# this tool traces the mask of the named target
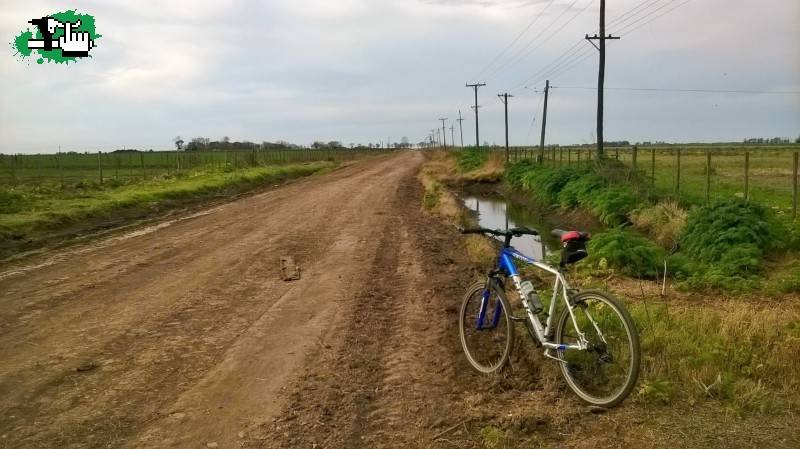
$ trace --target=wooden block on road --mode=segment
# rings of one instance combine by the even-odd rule
[[[284,281],[300,280],[300,268],[296,264],[294,258],[291,256],[280,256],[281,272],[281,276]]]

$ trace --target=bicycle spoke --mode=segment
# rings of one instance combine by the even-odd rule
[[[484,372],[492,372],[504,366],[511,348],[511,342],[513,337],[507,310],[497,293],[493,289],[488,298],[484,299],[483,289],[476,289],[466,298],[462,308],[461,325],[462,343],[466,355],[471,364],[477,369]],[[480,321],[481,326],[477,326]]]
[[[563,344],[575,343],[579,340],[578,333],[583,333],[587,346],[586,350],[568,350],[563,352],[563,358],[567,363],[562,365],[562,371],[571,387],[584,399],[596,403],[617,401],[630,390],[633,376],[638,368],[638,344],[634,345],[630,330],[623,317],[610,301],[598,295],[587,299],[573,309],[574,321],[563,316],[558,341]],[[576,324],[579,330],[574,329]]]

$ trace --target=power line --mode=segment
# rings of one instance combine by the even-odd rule
[[[544,78],[552,78],[551,74],[557,72],[562,67],[572,62],[579,53],[582,55],[587,52],[588,47],[578,47],[586,41],[582,38],[569,49],[560,56],[547,65],[543,67],[532,75],[516,86],[515,89],[518,89],[536,79],[538,81]]]
[[[491,78],[501,71],[513,65],[520,60],[519,56],[529,49],[532,44],[542,35],[546,32],[556,23],[561,19],[565,13],[571,10],[574,5],[579,0],[573,0],[560,14],[535,36],[523,47],[512,55],[506,62],[497,67],[488,74],[487,78]]]
[[[480,78],[483,73],[496,62],[517,42],[539,19],[543,14],[552,4],[556,0],[551,0],[527,25],[506,47],[487,64],[483,67],[479,73],[475,78]]]
[[[583,13],[588,7],[592,5],[593,1],[594,0],[590,0],[586,5],[575,13],[572,17],[562,24],[559,28],[555,30],[547,36],[544,40],[540,41],[537,45],[529,50],[519,58],[520,61],[528,57],[562,30],[570,23]]]
[[[525,142],[528,142],[529,139],[533,129],[540,106],[540,103],[537,102],[533,103],[537,105],[534,111],[532,120],[530,124],[528,132],[526,136]],[[538,95],[539,93],[540,92],[536,92],[533,94]]]
[[[662,9],[666,6],[673,3],[678,0],[670,0],[670,1],[648,14],[622,28],[617,34],[631,33],[684,5],[692,0],[686,0],[646,21],[645,18],[650,16],[654,12]],[[545,78],[553,78],[571,69],[591,55],[592,51],[585,51],[578,55],[574,56],[572,60],[569,63],[565,64],[559,69],[554,70],[539,77],[534,84],[537,84]]]
[[[670,0],[665,4],[658,6],[658,3],[663,0],[645,0],[645,1],[623,13],[607,23],[613,26],[618,26],[643,13],[647,13],[637,18],[623,27],[617,34],[621,34],[627,32],[632,32],[687,3],[692,0],[687,0],[648,20],[645,20],[656,12],[673,3],[678,0]],[[548,78],[555,78],[555,75],[563,73],[572,68],[593,54],[588,47],[584,50],[575,50],[580,40],[552,62],[564,58],[561,62],[556,64],[549,69],[545,70],[547,66],[544,67],[525,80],[522,85],[529,84],[533,79],[537,80],[533,84],[537,84]]]
[[[656,3],[660,2],[662,0],[645,0],[632,8],[613,18],[609,20],[608,25],[614,25],[623,20],[627,20],[626,16],[630,15],[635,11],[649,4]],[[632,14],[634,15],[638,14],[638,11],[636,14]]]
[[[685,0],[679,4],[648,20],[644,22],[633,28],[620,30],[619,34],[624,33],[629,33],[634,31],[669,13],[682,6],[688,3],[693,0]],[[672,3],[677,0],[671,0],[670,2],[655,10],[653,12],[657,11],[668,5]],[[628,25],[628,27],[634,25],[639,22],[635,22]]]
[[[579,40],[556,58],[546,65],[530,76],[523,82],[516,86],[513,90],[518,89],[529,82],[533,79],[542,79],[550,77],[550,73],[554,73],[562,64],[568,64],[567,61],[580,51],[579,47],[581,43],[585,42],[584,38]],[[649,9],[654,4],[663,0],[646,0],[609,21],[609,25],[615,24],[621,21],[624,22],[636,15],[643,11],[634,12],[638,9],[646,5]],[[552,70],[554,72],[544,73],[548,70]],[[539,77],[540,73],[544,76]],[[592,4],[590,2],[587,7]]]
[[[800,95],[800,91],[776,91],[754,90],[717,89],[690,89],[668,88],[647,88],[625,87],[605,87],[604,90],[614,90],[656,92],[670,92],[693,93],[718,93],[741,94],[767,94],[790,95]],[[597,90],[597,87],[579,86],[550,86],[551,89],[568,89],[591,90]]]

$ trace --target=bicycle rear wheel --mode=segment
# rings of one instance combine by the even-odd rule
[[[573,350],[559,351],[560,358],[565,361],[559,364],[568,386],[585,402],[598,406],[611,407],[620,403],[628,396],[637,381],[641,356],[638,333],[628,312],[617,299],[606,293],[598,291],[585,291],[574,297],[573,313],[575,318],[574,324],[567,307],[563,309],[555,331],[557,344],[577,345],[579,341],[578,333],[575,328],[575,322],[588,342],[588,350]]]
[[[465,295],[460,312],[459,323],[461,341],[464,352],[471,365],[477,370],[484,373],[490,373],[500,370],[507,362],[514,343],[514,331],[510,307],[504,292],[498,283],[493,281],[488,284],[484,281],[479,281],[470,286]]]

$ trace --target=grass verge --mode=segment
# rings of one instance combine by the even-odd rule
[[[308,175],[332,168],[335,164],[328,162],[252,167],[226,173],[197,171],[179,176],[164,176],[150,181],[124,185],[111,182],[102,185],[93,183],[79,185],[66,189],[53,186],[19,187],[11,189],[0,190],[0,199],[12,198],[0,211],[0,257],[7,257],[21,251],[32,249],[52,240],[65,239],[78,233],[117,225],[133,220],[214,198],[244,192],[268,184]]]

